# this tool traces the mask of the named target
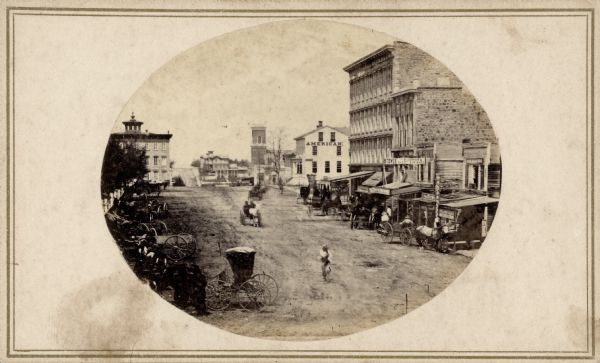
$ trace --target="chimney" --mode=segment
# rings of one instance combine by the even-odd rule
[[[319,128],[323,127],[323,121],[319,120],[317,126],[317,128]]]

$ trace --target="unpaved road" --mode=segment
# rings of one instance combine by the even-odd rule
[[[279,285],[279,297],[275,304],[260,312],[248,312],[233,308],[198,318],[203,321],[237,334],[267,338],[303,340],[308,339],[320,339],[345,335],[373,327],[397,318],[425,303],[451,283],[466,267],[470,259],[460,255],[447,255],[397,244],[385,244],[374,231],[351,230],[347,222],[335,221],[329,217],[307,216],[306,207],[296,203],[296,195],[288,190],[282,196],[277,189],[270,190],[260,204],[264,227],[240,226],[239,211],[249,188],[170,188],[162,194],[170,205],[171,217],[165,222],[173,232],[191,232],[197,237],[199,252],[197,261],[208,275],[214,275],[228,264],[218,252],[234,246],[250,246],[256,249],[255,272],[263,271],[275,277]],[[332,256],[331,282],[324,282],[321,277],[319,252],[321,244],[329,244]],[[408,309],[404,304],[408,293]]]

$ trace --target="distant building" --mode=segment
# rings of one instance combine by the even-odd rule
[[[318,121],[317,127],[295,138],[296,144],[296,148],[295,157],[292,161],[293,178],[290,184],[308,184],[308,175],[315,175],[316,180],[321,183],[327,184],[328,180],[348,173],[349,154],[348,129],[344,127],[336,127],[324,125],[322,121]]]
[[[171,182],[171,170],[169,150],[169,146],[170,140],[173,135],[168,132],[164,134],[149,133],[146,129],[143,133],[141,129],[143,122],[135,119],[133,112],[130,120],[122,122],[125,128],[125,132],[119,132],[111,134],[110,138],[119,142],[122,147],[126,143],[133,143],[137,148],[146,150],[146,164],[149,170],[145,177],[145,180],[156,182]]]
[[[251,151],[251,168],[253,178],[256,185],[259,181],[265,181],[265,168],[268,164],[267,157],[266,128],[265,126],[252,126],[251,129],[252,134]]]
[[[200,179],[207,181],[216,181],[220,180],[225,181],[231,181],[237,179],[237,178],[248,177],[248,168],[240,166],[228,157],[215,154],[214,151],[209,151],[204,155],[200,156],[199,161]]]

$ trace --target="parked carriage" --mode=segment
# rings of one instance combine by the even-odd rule
[[[234,301],[242,310],[252,310],[259,311],[274,303],[278,295],[278,285],[273,277],[263,272],[254,275],[254,260],[256,251],[249,247],[235,247],[225,251],[226,257],[233,275],[230,279],[225,273],[221,273],[209,281],[206,288],[206,304],[208,309],[219,311],[227,309]]]

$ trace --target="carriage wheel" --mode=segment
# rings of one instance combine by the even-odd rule
[[[383,222],[380,232],[380,236],[384,242],[389,243],[393,242],[393,232],[394,234],[393,228],[391,224],[387,222],[385,222],[384,224]]]
[[[260,311],[267,305],[271,299],[269,291],[264,284],[254,279],[249,279],[240,286],[237,293],[238,302],[241,308],[245,310],[253,310]]]
[[[159,225],[163,228],[162,231],[163,234],[167,234],[168,233],[168,229],[166,225],[163,221],[158,221]]]
[[[435,245],[437,251],[443,253],[449,252],[448,251],[448,239],[444,237],[437,240],[437,241]]]
[[[231,285],[219,279],[213,279],[208,282],[205,289],[206,295],[205,301],[207,309],[215,311],[221,311],[226,309],[230,305],[233,298],[233,290],[231,287]]]
[[[175,235],[166,239],[164,246],[164,252],[168,259],[172,261],[178,261],[182,259],[190,256],[194,253],[196,249],[196,245],[195,241],[191,235]]]
[[[402,245],[406,246],[410,246],[412,241],[413,237],[411,230],[408,228],[402,228],[399,233],[400,241]]]
[[[455,241],[450,241],[446,240],[447,250],[450,252],[456,252],[457,248],[457,242]]]
[[[265,285],[270,295],[270,300],[268,304],[270,305],[274,303],[278,296],[279,290],[278,284],[275,279],[271,276],[262,272],[263,273],[256,274],[252,276],[252,279],[256,280]]]

